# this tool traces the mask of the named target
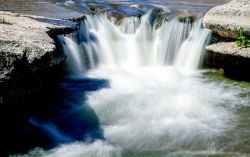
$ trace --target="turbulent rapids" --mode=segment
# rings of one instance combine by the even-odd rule
[[[193,153],[208,154],[226,149],[221,138],[235,127],[236,117],[233,112],[236,104],[240,105],[239,91],[214,82],[205,77],[198,69],[201,64],[204,54],[204,47],[209,39],[210,31],[201,27],[202,18],[193,23],[187,19],[183,22],[173,19],[169,21],[163,20],[161,24],[157,23],[150,11],[140,18],[128,17],[119,22],[114,18],[110,18],[105,15],[89,15],[85,21],[81,23],[80,31],[74,34],[59,37],[68,58],[68,72],[78,79],[83,77],[108,80],[109,86],[93,92],[88,92],[86,102],[95,112],[100,122],[100,126],[103,130],[104,139],[88,142],[74,142],[49,151],[40,151],[41,156],[52,157],[86,157],[91,156],[102,157],[125,156],[177,156],[183,153],[187,156]]]

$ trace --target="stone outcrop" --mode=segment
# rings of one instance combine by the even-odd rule
[[[236,79],[248,81],[250,81],[249,66],[250,68],[250,48],[241,48],[237,46],[235,42],[222,42],[207,46],[207,53],[206,55],[205,64],[210,67],[213,67],[218,69],[222,68],[224,71],[226,76]]]
[[[15,13],[5,12],[0,11],[0,17],[3,17],[7,23],[0,23],[0,79],[6,78],[7,74],[10,74],[14,67],[14,63],[24,57],[26,58],[27,62],[31,64],[35,61],[40,59],[47,54],[55,52],[56,46],[54,41],[50,35],[55,35],[72,32],[76,29],[78,24],[74,22],[48,18],[37,16],[24,15]]]
[[[228,3],[211,9],[205,16],[203,22],[204,27],[208,28],[222,36],[225,37],[235,38],[236,37],[235,33],[235,29],[243,28],[249,36],[250,34],[250,1],[248,0],[232,0],[232,1]]]
[[[204,16],[203,23],[204,27],[211,29],[214,33],[213,38],[217,42],[213,42],[213,44],[206,47],[207,51],[207,56],[205,62],[209,67],[218,68],[223,68],[226,75],[239,79],[250,81],[250,77],[248,73],[250,65],[250,48],[238,47],[235,41],[236,35],[235,30],[241,28],[245,31],[246,35],[250,35],[250,0],[233,0],[226,4],[213,8]]]

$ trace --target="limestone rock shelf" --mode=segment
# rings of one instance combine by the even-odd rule
[[[213,44],[206,47],[206,48],[208,51],[212,51],[216,53],[221,53],[227,55],[236,56],[245,58],[249,58],[250,61],[250,48],[248,48],[238,47],[235,42],[218,42],[220,43]]]
[[[0,11],[0,16],[8,23],[0,23],[0,79],[6,78],[6,75],[10,74],[14,67],[14,63],[24,57],[26,58],[27,62],[31,64],[35,61],[40,59],[46,55],[54,53],[56,49],[56,45],[54,40],[52,38],[56,36],[56,35],[69,33],[76,30],[78,26],[78,23],[70,21],[57,19],[47,18],[39,16],[27,15]]]

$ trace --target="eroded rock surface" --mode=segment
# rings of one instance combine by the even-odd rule
[[[250,35],[250,1],[248,0],[234,0],[228,3],[211,9],[205,16],[203,22],[204,27],[208,28],[222,36],[225,37],[235,38],[236,37],[235,33],[235,29],[243,28],[246,33]]]
[[[35,16],[28,15],[24,15],[13,13],[0,11],[0,17],[3,17],[7,23],[0,23],[0,79],[6,77],[6,74],[9,74],[13,70],[15,61],[19,60],[24,57],[27,59],[28,63],[32,63],[36,60],[41,59],[45,55],[49,53],[53,53],[56,48],[54,40],[48,34],[56,34],[65,32],[74,31],[77,27],[77,23],[66,21]]]

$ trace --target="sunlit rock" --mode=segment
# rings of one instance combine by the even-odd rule
[[[247,34],[250,34],[250,1],[248,0],[234,0],[229,3],[213,8],[204,16],[204,20],[203,23],[204,27],[208,28],[222,36],[225,37],[236,38],[235,29],[243,28],[244,32],[245,30]]]
[[[55,19],[43,18],[45,17],[32,16],[17,14],[6,12],[0,12],[0,16],[4,18],[10,24],[6,24],[0,23],[0,54],[1,58],[0,69],[0,78],[4,78],[6,74],[10,74],[14,67],[14,63],[24,57],[26,58],[28,63],[32,63],[35,61],[40,59],[47,54],[54,53],[56,48],[54,40],[50,37],[56,35],[74,31],[77,27],[77,23]]]

